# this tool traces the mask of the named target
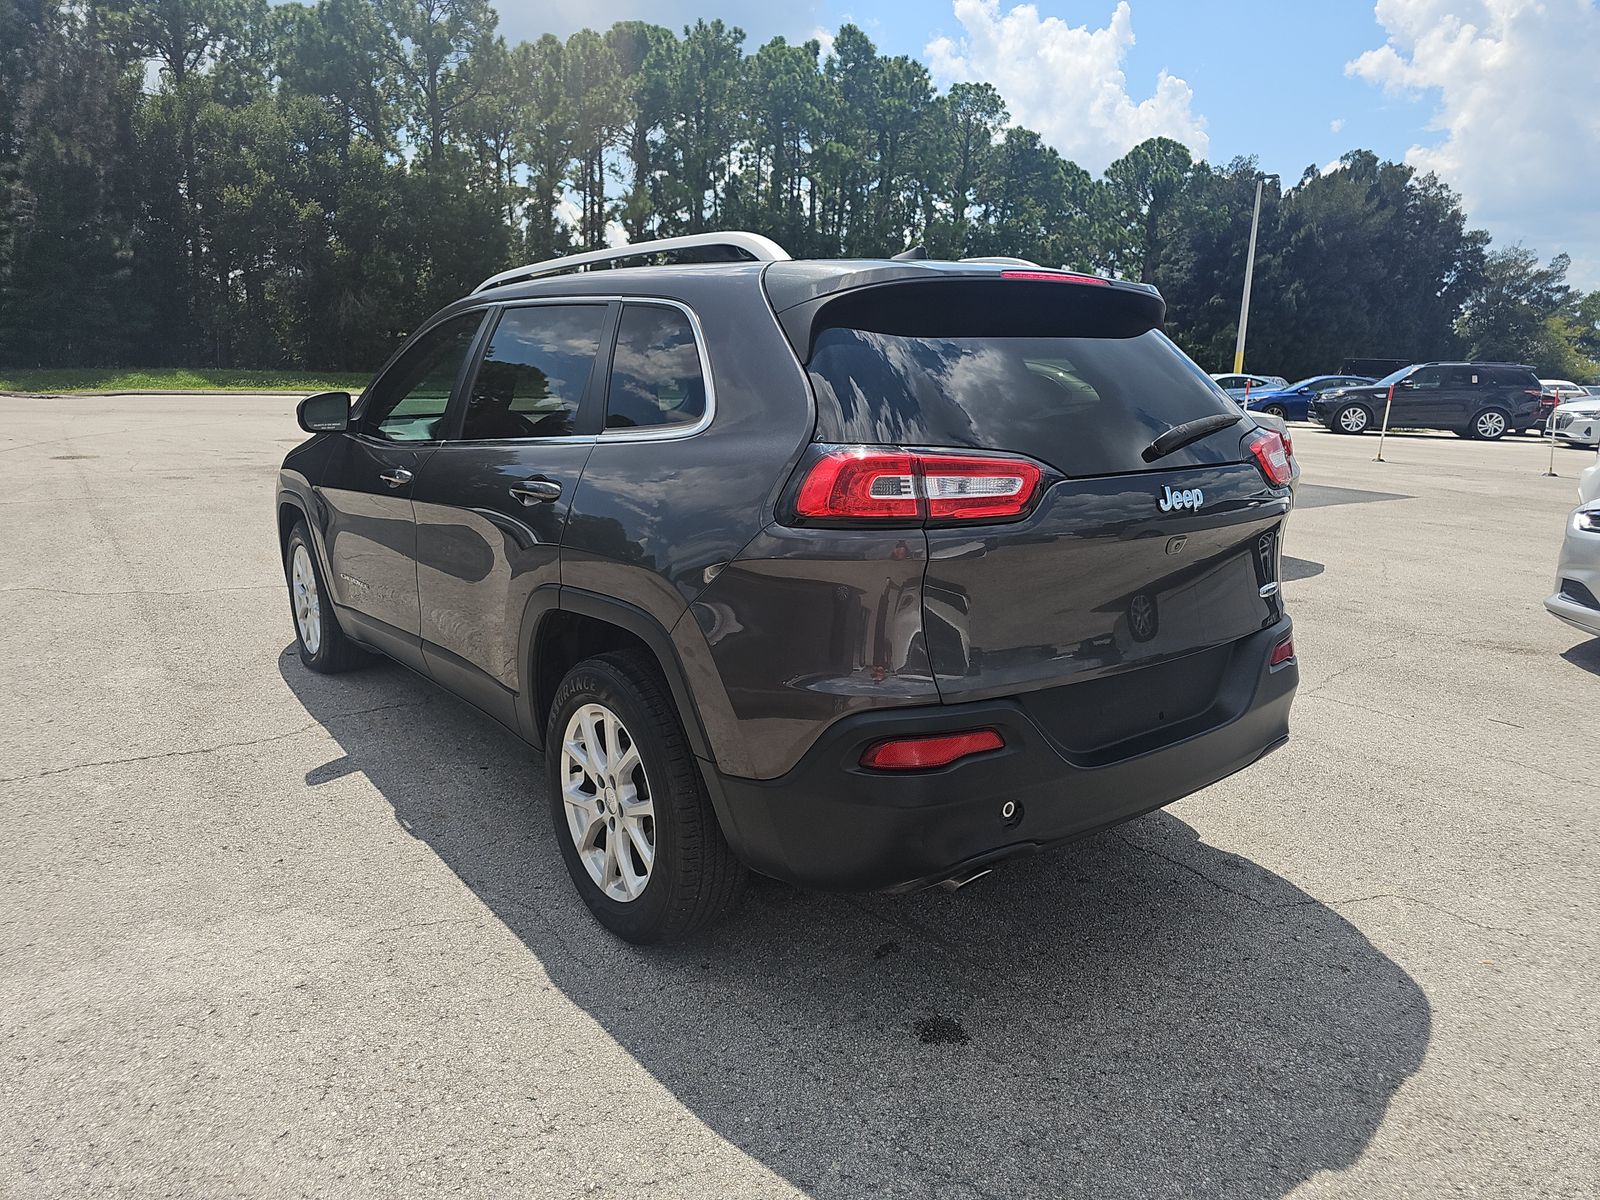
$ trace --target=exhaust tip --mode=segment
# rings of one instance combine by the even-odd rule
[[[992,873],[993,867],[981,869],[969,874],[948,878],[939,882],[938,886],[946,891],[953,892],[957,891],[978,879]]]

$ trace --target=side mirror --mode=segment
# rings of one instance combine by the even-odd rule
[[[1316,391],[1313,387],[1305,386],[1298,389],[1298,393],[1304,395],[1315,395]]]
[[[349,393],[341,391],[329,391],[313,395],[301,401],[297,408],[297,419],[300,427],[308,433],[339,432],[348,428],[352,399]]]

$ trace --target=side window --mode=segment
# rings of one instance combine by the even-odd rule
[[[517,439],[568,436],[574,433],[578,410],[592,372],[608,309],[602,304],[581,305],[534,305],[507,308],[502,314],[488,344],[470,390],[462,436],[463,440]]]
[[[1439,367],[1424,367],[1415,371],[1408,377],[1407,382],[1412,386],[1419,389],[1436,390],[1441,386],[1444,376],[1444,369]]]
[[[387,440],[401,442],[438,440],[448,402],[483,317],[482,310],[463,313],[440,324],[417,338],[376,382],[368,398],[361,431]]]
[[[705,415],[707,398],[698,349],[689,319],[679,310],[662,306],[626,304],[620,318],[607,398],[605,428],[617,430],[693,425]]]
[[[1445,373],[1444,386],[1451,388],[1469,388],[1477,386],[1483,382],[1487,382],[1485,375],[1477,368],[1466,366],[1448,368]]]

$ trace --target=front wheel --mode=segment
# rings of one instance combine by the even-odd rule
[[[296,521],[285,544],[285,567],[298,652],[302,663],[312,671],[328,674],[342,672],[364,664],[368,656],[346,636],[338,624],[305,522]]]
[[[1338,431],[1348,434],[1360,434],[1365,432],[1369,425],[1371,418],[1367,409],[1361,405],[1349,404],[1340,409],[1335,416],[1334,426]]]
[[[1497,409],[1489,409],[1479,414],[1474,420],[1472,427],[1473,434],[1477,439],[1493,441],[1502,438],[1510,426],[1507,414]]]
[[[584,902],[602,925],[629,942],[647,944],[679,939],[715,922],[732,909],[742,892],[746,873],[725,841],[669,693],[654,663],[641,653],[619,652],[587,659],[572,669],[558,687],[546,731],[546,764],[552,816],[563,859]]]
[[[1276,418],[1283,419],[1287,418],[1286,410],[1282,405],[1272,404],[1264,407],[1261,411]]]

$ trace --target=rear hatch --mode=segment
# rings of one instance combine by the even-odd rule
[[[1160,331],[1161,301],[1135,288],[994,275],[878,285],[815,307],[800,344],[817,400],[817,442],[1024,456],[1044,468],[1027,512],[1007,522],[924,519],[929,556],[924,589],[924,637],[940,693],[946,703],[1021,694],[1066,748],[1087,752],[1141,734],[1155,709],[1162,724],[1183,724],[1208,710],[1222,687],[1233,643],[1280,620],[1278,531],[1289,507],[1287,488],[1270,485],[1249,444],[1265,435]],[[1216,429],[1152,459],[1151,444],[1170,429],[1209,418]],[[1072,684],[1072,698],[1040,693]]]

